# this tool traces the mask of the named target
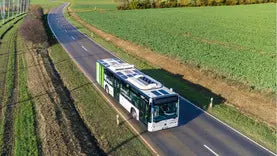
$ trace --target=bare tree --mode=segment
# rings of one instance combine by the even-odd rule
[[[48,39],[44,26],[42,19],[43,13],[43,9],[39,6],[31,6],[29,9],[29,11],[20,28],[20,32],[23,38],[26,40],[30,41],[34,44],[42,44],[46,43]]]

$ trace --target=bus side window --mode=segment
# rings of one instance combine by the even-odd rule
[[[126,95],[124,96],[130,100],[129,91],[130,93],[129,88],[126,83],[125,83],[121,81],[121,93],[124,95]]]
[[[140,108],[139,104],[140,104],[139,100],[139,96],[131,90],[130,93],[130,97],[133,104],[138,108]]]
[[[112,73],[106,69],[104,69],[104,74],[107,76],[105,78],[107,82],[109,82],[112,86],[114,83],[113,84],[114,80],[114,77]]]

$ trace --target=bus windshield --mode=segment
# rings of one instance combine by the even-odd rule
[[[177,115],[178,97],[176,96],[177,97],[173,96],[175,97],[171,97],[160,99],[154,100],[153,109],[154,110],[153,115],[153,122],[158,122],[164,120],[170,119],[172,118],[176,118],[177,116]]]

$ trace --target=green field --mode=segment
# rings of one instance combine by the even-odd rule
[[[110,0],[89,0],[91,1],[85,0],[80,0],[76,1],[72,0],[72,3],[73,9],[88,10],[92,10],[92,9],[94,10],[96,6],[96,9],[115,10],[116,8],[116,3],[114,1]]]
[[[107,32],[119,37],[147,47],[159,53],[171,56],[177,58],[183,62],[188,63],[224,76],[230,79],[236,80],[257,89],[275,91],[276,86],[275,79],[275,61],[276,57],[275,48],[275,37],[276,9],[275,4],[243,5],[239,6],[206,7],[190,8],[156,9],[117,11],[89,11],[81,12],[80,8],[86,9],[93,5],[93,1],[87,1],[92,5],[84,5],[84,1],[75,1],[73,8],[77,9],[79,16],[89,23]],[[102,3],[107,3],[107,0]]]

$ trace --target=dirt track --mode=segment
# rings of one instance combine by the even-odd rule
[[[63,84],[47,56],[48,56],[47,51],[44,51],[42,55],[39,54],[29,47],[29,51],[25,55],[27,61],[28,71],[28,87],[31,92],[36,104],[36,110],[38,118],[38,130],[40,135],[42,146],[42,151],[44,155],[105,155],[103,151],[99,148],[97,143],[83,122],[74,106],[73,100],[70,97],[69,93]]]
[[[95,33],[99,36],[112,43],[132,55],[140,58],[145,60],[149,63],[157,67],[159,67],[175,75],[182,75],[183,79],[208,89],[226,99],[227,103],[230,103],[237,108],[242,111],[246,113],[256,117],[270,126],[275,128],[276,122],[276,99],[270,95],[265,95],[255,91],[249,91],[249,87],[239,84],[233,82],[220,77],[221,76],[216,76],[209,72],[201,70],[196,67],[189,65],[181,63],[179,60],[162,55],[148,49],[140,46],[107,33],[89,24],[84,21],[69,8],[68,9],[70,15],[81,24],[91,31]]]

